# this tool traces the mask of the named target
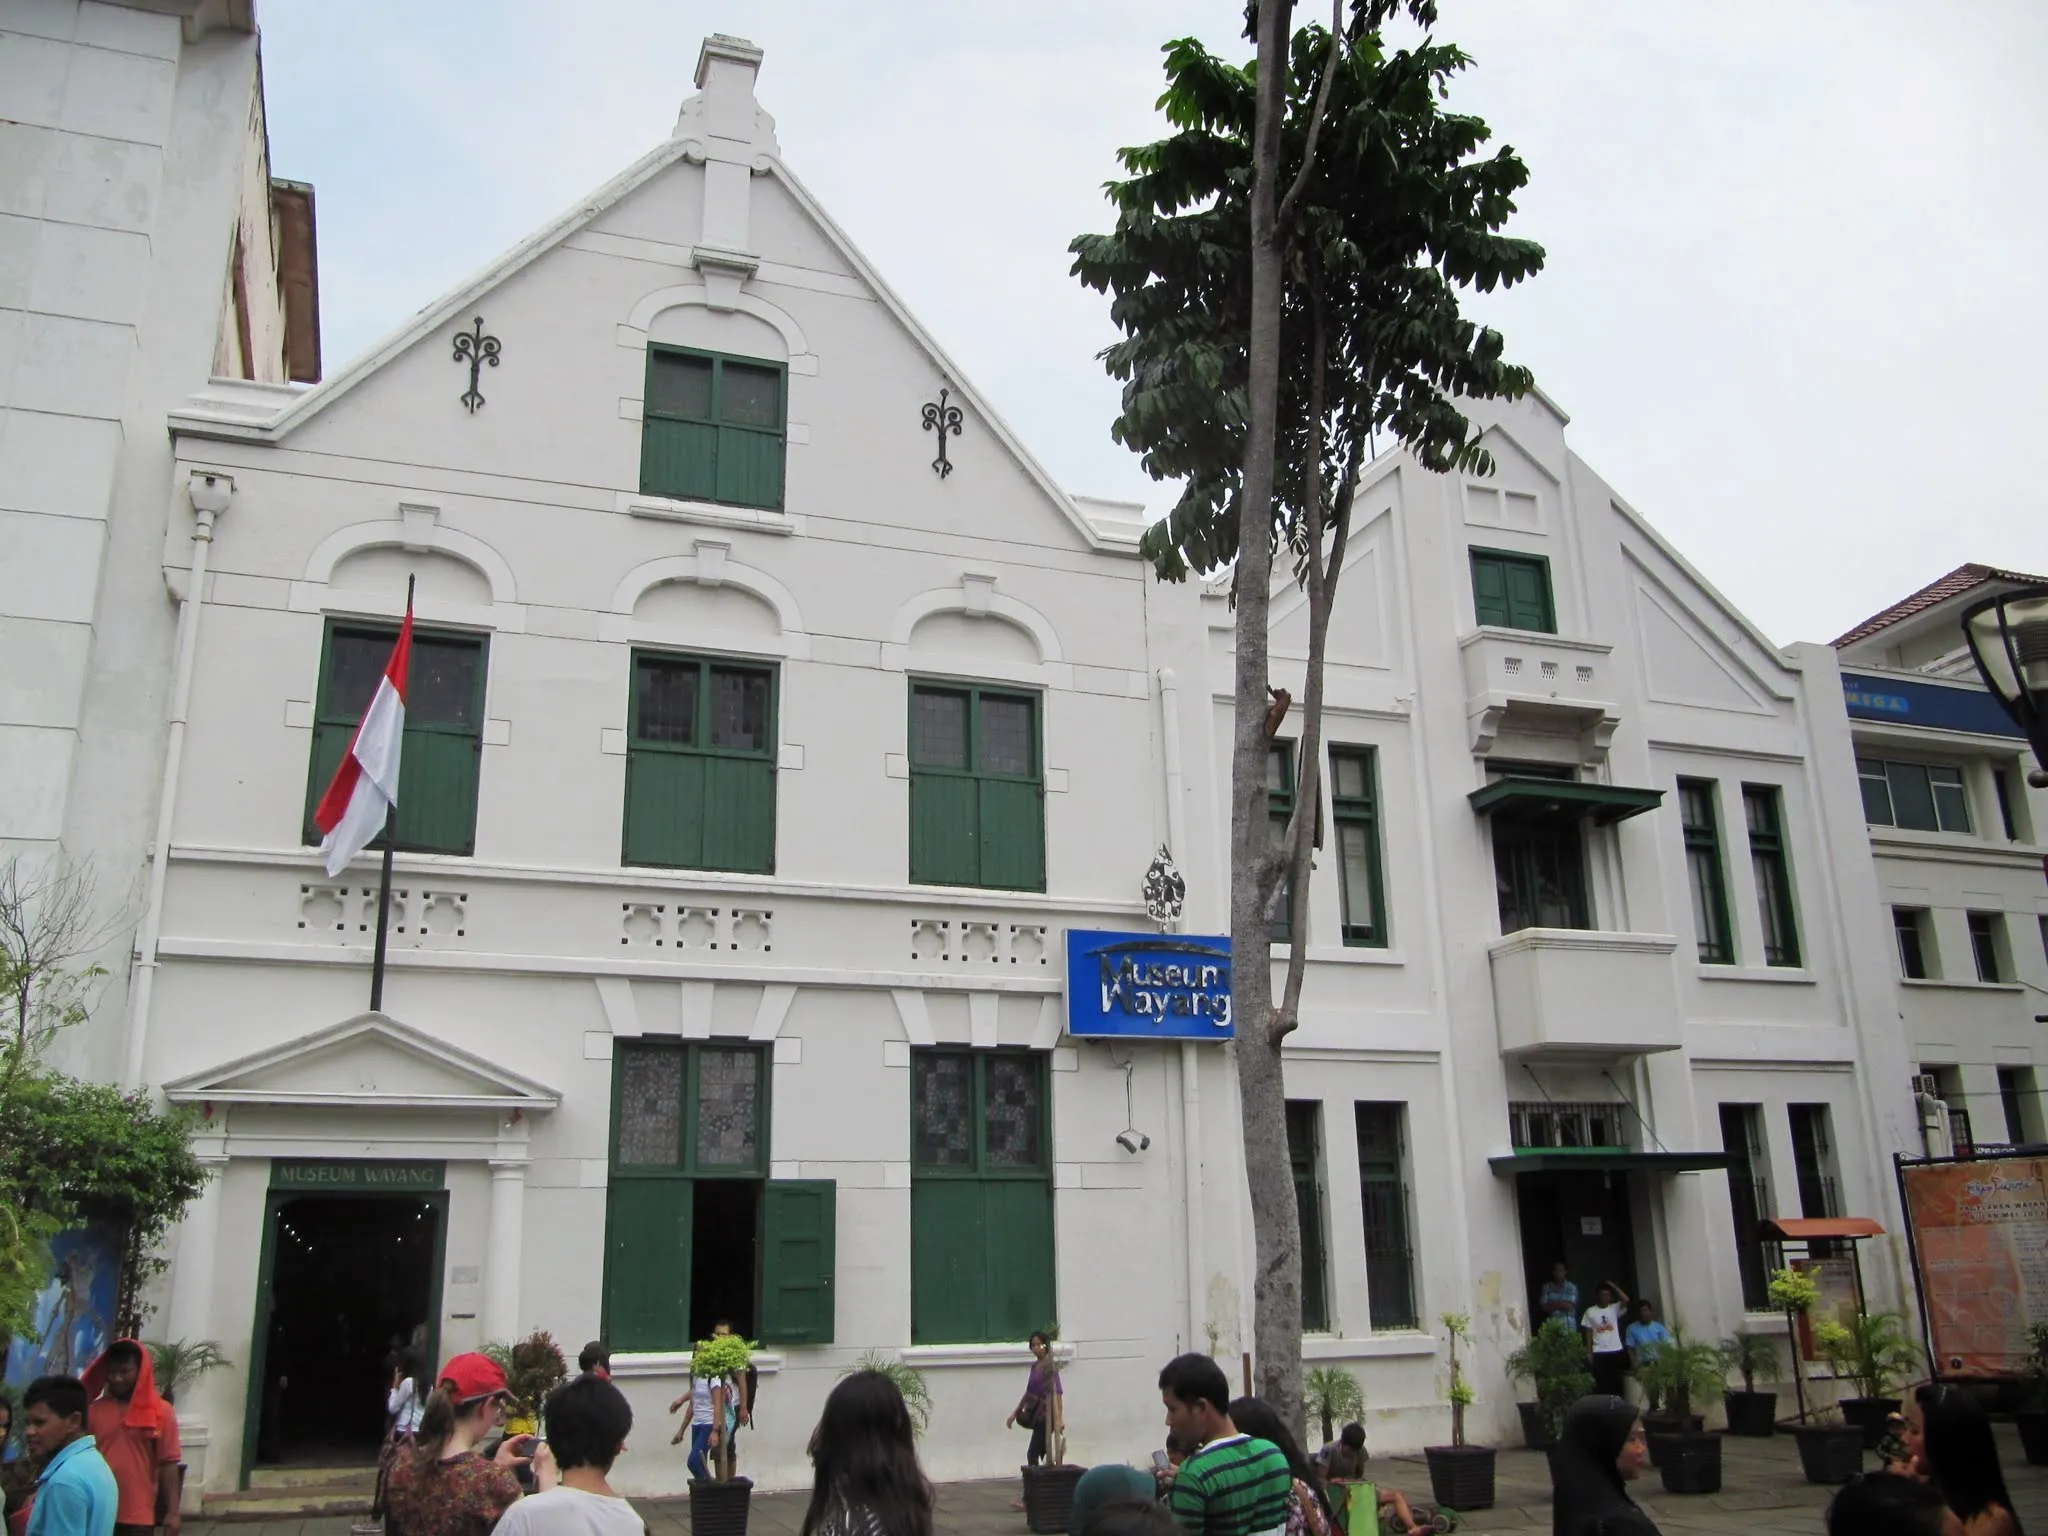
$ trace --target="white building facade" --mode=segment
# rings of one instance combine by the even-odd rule
[[[603,1335],[640,1423],[616,1481],[633,1492],[681,1492],[686,1473],[662,1432],[694,1339],[721,1317],[763,1341],[761,1411],[742,1458],[764,1487],[805,1480],[804,1444],[830,1382],[869,1349],[925,1368],[937,1410],[923,1453],[935,1478],[1000,1475],[1022,1459],[1010,1430],[1031,1329],[1059,1325],[1074,1458],[1125,1459],[1158,1441],[1157,1366],[1187,1347],[1236,1363],[1249,1338],[1250,1246],[1231,1060],[1221,1045],[1082,1041],[1066,1033],[1065,935],[1149,928],[1140,880],[1162,844],[1187,875],[1189,932],[1225,927],[1231,628],[1221,593],[1156,585],[1137,553],[1140,511],[1056,488],[789,172],[755,89],[759,50],[717,37],[669,142],[317,390],[220,379],[174,411],[159,578],[192,595],[172,645],[190,679],[163,765],[168,855],[123,1052],[198,1117],[214,1180],[181,1227],[160,1333],[218,1340],[232,1360],[180,1405],[208,1430],[194,1493],[232,1491],[265,1467],[374,1445],[386,1344],[418,1331],[434,1356],[547,1328],[568,1351]],[[1585,1292],[1609,1276],[1715,1337],[1761,1303],[1759,1216],[1890,1212],[1889,1156],[1914,1144],[1909,1077],[1834,652],[1770,647],[1566,447],[1563,416],[1541,396],[1482,412],[1499,472],[1471,482],[1385,456],[1364,484],[1330,654],[1324,839],[1310,895],[1310,976],[1286,1071],[1309,1275],[1308,1356],[1359,1372],[1383,1450],[1443,1440],[1437,1315],[1474,1315],[1479,1438],[1515,1433],[1501,1356],[1525,1336],[1536,1283],[1562,1257]],[[383,1006],[368,1009],[376,857],[326,878],[309,821],[396,636],[411,581],[416,624]],[[1274,681],[1300,696],[1306,613],[1286,591],[1274,608]],[[1291,721],[1277,737],[1273,810],[1286,815],[1298,769]],[[1897,1255],[1869,1255],[1872,1289],[1897,1296]]]
[[[2042,831],[2048,796],[2028,783],[2034,760],[2022,734],[1984,687],[1964,646],[1958,616],[1973,603],[2045,579],[1982,565],[1964,565],[1838,638],[1868,834],[1896,950],[1898,1000],[1929,1152],[2048,1142],[2042,1088],[2048,1060],[2041,1015],[2048,1012],[2048,880],[2044,880]]]

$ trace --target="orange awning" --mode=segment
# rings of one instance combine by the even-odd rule
[[[1886,1230],[1874,1219],[1862,1217],[1816,1218],[1786,1218],[1765,1218],[1759,1225],[1762,1237],[1786,1240],[1805,1241],[1858,1239],[1884,1235]]]

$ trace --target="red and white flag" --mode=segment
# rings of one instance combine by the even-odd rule
[[[321,850],[328,876],[334,877],[382,831],[397,800],[413,618],[409,599],[404,621],[383,677],[340,765],[315,810],[314,821],[323,836]]]

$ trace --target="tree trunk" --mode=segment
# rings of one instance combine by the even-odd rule
[[[1274,1034],[1269,905],[1282,871],[1270,830],[1267,796],[1268,633],[1272,552],[1272,516],[1283,266],[1275,223],[1281,130],[1284,112],[1291,0],[1262,0],[1258,7],[1258,100],[1251,216],[1252,278],[1247,391],[1248,422],[1239,512],[1239,556],[1235,577],[1235,704],[1231,803],[1233,990],[1244,1158],[1255,1228],[1254,1335],[1255,1389],[1298,1434],[1302,1431],[1300,1237],[1287,1142],[1281,1056],[1283,1035]]]

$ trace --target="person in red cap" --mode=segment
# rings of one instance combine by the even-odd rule
[[[91,1398],[87,1424],[115,1477],[118,1493],[115,1536],[146,1536],[160,1525],[167,1536],[178,1536],[181,1530],[179,1468],[182,1452],[176,1413],[154,1385],[153,1362],[149,1352],[135,1339],[115,1340],[83,1374],[82,1381]]]
[[[496,1363],[480,1353],[463,1353],[446,1362],[429,1397],[410,1454],[401,1454],[393,1467],[385,1502],[388,1536],[485,1536],[522,1493],[515,1470],[529,1459],[520,1453],[530,1442],[509,1439],[487,1460],[474,1447],[504,1421],[508,1393],[506,1375]]]

